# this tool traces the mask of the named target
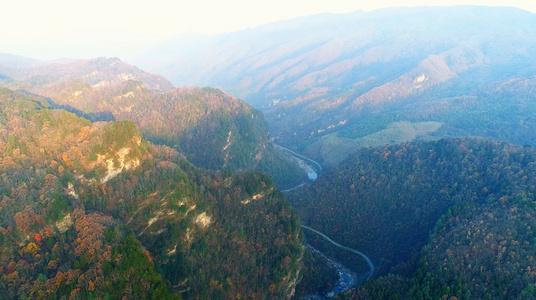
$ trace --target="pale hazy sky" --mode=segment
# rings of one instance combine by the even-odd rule
[[[371,10],[392,6],[417,6],[460,5],[466,4],[496,6],[514,6],[536,13],[536,0],[442,0],[377,0],[373,1],[349,0],[189,0],[151,0],[145,1],[129,0],[8,0],[2,6],[2,17],[0,17],[0,53],[10,53],[45,60],[65,57],[78,58],[87,58],[101,56],[116,56],[127,58],[148,47],[153,46],[182,33],[191,32],[211,34],[234,31],[274,21],[326,12],[335,13],[344,13],[359,10]]]

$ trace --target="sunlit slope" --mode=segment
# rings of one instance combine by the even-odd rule
[[[53,109],[41,98],[0,89],[0,174],[0,283],[3,297],[10,299],[32,298],[39,299],[68,297],[139,298],[175,299],[182,297],[189,299],[223,297],[286,298],[293,294],[299,275],[304,247],[297,216],[268,176],[257,173],[234,175],[231,171],[213,172],[195,167],[173,149],[165,146],[154,146],[145,140],[134,122],[125,120],[113,122],[92,122],[60,109]]]
[[[185,87],[176,89],[163,77],[147,73],[115,58],[98,58],[96,59],[44,63],[33,66],[12,69],[10,81],[5,81],[4,85],[47,98],[52,107],[67,109],[91,120],[132,120],[137,124],[145,138],[155,143],[170,146],[184,154],[195,165],[213,170],[230,169],[238,171],[260,171],[271,175],[280,187],[290,186],[306,177],[305,173],[277,152],[273,146],[266,122],[261,112],[237,98],[212,88]]]

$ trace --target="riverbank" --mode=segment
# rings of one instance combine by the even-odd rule
[[[300,296],[299,299],[304,300],[322,300],[331,298],[358,285],[360,283],[359,276],[354,272],[347,268],[343,265],[327,256],[312,246],[308,244],[306,246],[308,250],[320,256],[326,260],[327,264],[330,268],[335,269],[339,277],[338,281],[333,285],[333,290],[329,292],[325,293],[307,294],[309,295]]]

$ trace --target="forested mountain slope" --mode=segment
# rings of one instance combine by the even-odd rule
[[[199,298],[252,298],[281,299],[292,295],[298,279],[304,247],[297,216],[267,175],[249,173],[234,175],[227,171],[214,172],[196,168],[172,148],[149,144],[133,122],[125,121],[92,123],[64,110],[48,109],[49,104],[41,98],[19,93],[6,89],[0,89],[0,177],[0,290],[6,299],[95,298],[150,298],[154,299]]]
[[[499,97],[505,85],[534,81],[536,74],[536,15],[515,8],[459,6],[450,7],[393,8],[339,15],[326,14],[283,21],[233,33],[210,36],[182,36],[142,56],[137,63],[153,72],[165,75],[176,84],[211,85],[237,96],[263,111],[270,126],[275,142],[302,152],[330,168],[361,147],[400,143],[430,136],[484,136],[521,144],[533,143],[535,139],[534,96],[532,85],[517,84],[516,93],[507,98]]]
[[[283,188],[307,177],[305,173],[277,152],[271,143],[267,125],[262,114],[242,101],[215,89],[190,87],[176,89],[163,77],[146,73],[117,59],[98,58],[96,59],[38,65],[33,67],[16,69],[11,76],[18,81],[5,85],[46,97],[57,107],[68,109],[94,120],[132,120],[137,124],[145,138],[152,142],[172,147],[185,154],[190,161],[198,166],[214,170],[226,168],[239,171],[260,171],[270,174],[279,186]]]
[[[532,254],[534,246],[536,173],[536,150],[531,147],[524,147],[482,139],[443,139],[435,142],[420,142],[360,150],[351,156],[338,167],[324,173],[312,185],[290,192],[288,197],[298,211],[304,223],[327,234],[338,242],[366,253],[376,265],[376,276],[397,275],[373,281],[351,295],[357,298],[437,299],[445,295],[461,298],[508,299],[523,297],[529,292],[534,293],[534,279],[532,270],[536,267]],[[341,255],[334,252],[337,257],[355,268],[366,270],[365,263],[356,259],[350,262],[347,253]],[[322,240],[313,237],[312,243],[323,248]]]

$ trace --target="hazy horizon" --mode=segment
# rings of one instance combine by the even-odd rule
[[[111,3],[100,0],[82,4],[61,0],[42,2],[28,0],[9,3],[7,9],[10,13],[0,20],[0,53],[14,54],[40,60],[51,60],[65,58],[89,58],[103,56],[115,56],[126,60],[144,51],[185,33],[217,34],[242,30],[278,21],[324,13],[349,13],[361,10],[369,11],[388,7],[474,5],[515,7],[536,13],[536,3],[528,3],[524,1],[466,1],[462,0],[438,1],[407,0],[403,1],[386,0],[369,3],[336,0],[328,2],[322,1],[294,1],[290,5],[288,1],[252,2],[237,0],[219,2],[208,0],[185,4],[181,6],[167,0],[152,1],[151,5],[122,0]]]

